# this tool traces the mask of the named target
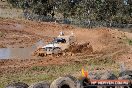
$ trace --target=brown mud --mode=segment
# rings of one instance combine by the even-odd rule
[[[96,59],[105,57],[109,57],[117,63],[125,62],[126,66],[127,69],[131,69],[132,59],[132,48],[131,44],[132,34],[130,33],[121,31],[116,29],[104,28],[103,27],[90,29],[83,28],[79,28],[74,26],[67,25],[54,23],[38,22],[35,22],[23,20],[21,20],[1,19],[0,22],[0,48],[20,48],[31,47],[31,46],[36,44],[36,42],[40,40],[44,41],[44,43],[47,43],[53,39],[51,38],[58,36],[59,32],[62,31],[66,34],[71,34],[69,33],[73,32],[77,39],[77,43],[82,43],[89,42],[92,47],[92,53],[88,54],[87,52],[83,53],[79,53],[71,56],[66,56],[56,57],[52,56],[44,57],[36,57],[32,56],[29,58],[24,59],[16,58],[5,60],[0,60],[0,74],[4,74],[9,72],[13,73],[17,72],[22,71],[33,66],[44,66],[53,64],[57,65],[71,63],[75,61],[81,61],[80,58],[78,60],[78,57],[82,56],[83,57],[91,58],[91,56]],[[78,50],[82,50],[80,45]],[[77,50],[74,50],[71,46],[71,50],[72,48],[74,52]],[[88,51],[88,49],[84,49],[84,51]]]

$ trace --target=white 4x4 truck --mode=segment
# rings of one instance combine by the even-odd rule
[[[58,54],[62,53],[62,51],[66,49],[70,46],[74,44],[76,41],[76,39],[74,35],[73,36],[73,32],[71,35],[64,35],[62,32],[58,37],[54,38],[54,40],[48,44],[40,48],[36,51],[38,56],[44,56],[54,54]]]

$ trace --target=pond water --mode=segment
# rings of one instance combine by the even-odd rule
[[[34,45],[30,47],[18,48],[0,48],[0,59],[8,59],[17,58],[26,59],[30,58],[32,54],[37,48],[37,47],[41,47],[44,46],[44,42],[42,40],[38,40],[40,41],[37,41]]]
[[[1,48],[0,51],[0,59],[6,59],[19,58],[30,58],[32,53],[35,51],[36,47],[34,46],[30,47],[22,48]]]

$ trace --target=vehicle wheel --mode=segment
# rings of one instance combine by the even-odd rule
[[[61,48],[54,48],[53,50],[53,54],[58,55],[56,54],[60,54],[62,52]]]
[[[35,83],[33,84],[28,87],[29,88],[50,88],[50,84],[47,82],[45,81],[41,81],[43,82]]]
[[[54,80],[50,86],[50,88],[81,88],[81,86],[79,82],[80,81],[75,80],[75,78],[71,77],[59,77],[58,79]]]
[[[10,84],[9,84],[4,88],[27,88],[30,87],[26,84],[22,82],[15,82]]]
[[[43,57],[47,55],[45,54],[47,54],[45,49],[41,48],[39,48],[34,52],[34,56],[38,56]]]

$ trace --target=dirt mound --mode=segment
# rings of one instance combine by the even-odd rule
[[[86,43],[72,45],[67,49],[66,48],[65,52],[70,52],[74,54],[79,53],[92,53],[93,51],[93,49],[89,42],[84,42]]]

